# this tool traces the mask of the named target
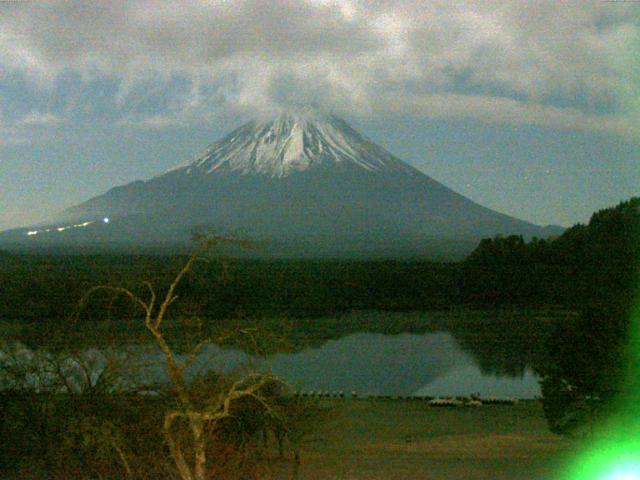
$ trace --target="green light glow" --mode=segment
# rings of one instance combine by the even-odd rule
[[[603,440],[596,441],[589,449],[581,454],[570,467],[566,475],[560,478],[568,480],[640,480],[640,439],[623,441],[619,436],[617,439]]]
[[[593,442],[584,450],[580,452],[560,478],[562,480],[640,480],[640,303],[636,294],[636,302],[629,324],[629,340],[627,352],[627,374],[625,384],[615,407],[615,414],[596,429]]]

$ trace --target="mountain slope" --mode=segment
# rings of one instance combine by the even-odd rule
[[[308,110],[293,114],[282,114],[274,120],[253,121],[231,132],[228,136],[208,147],[198,160],[179,169],[188,174],[207,174],[227,172],[235,172],[245,174],[260,174],[273,177],[283,177],[297,171],[303,171],[323,166],[330,166],[345,169],[357,167],[371,172],[414,172],[412,168],[357,132],[341,119]]]
[[[27,239],[35,244],[59,243],[134,246],[185,245],[194,227],[205,227],[220,233],[240,234],[267,241],[269,253],[288,256],[309,255],[315,256],[370,255],[394,256],[437,254],[447,250],[467,253],[480,238],[500,234],[522,234],[526,236],[547,236],[548,232],[534,225],[480,206],[403,162],[356,131],[341,119],[307,110],[283,114],[274,119],[252,121],[209,146],[195,161],[177,167],[147,181],[137,181],[111,190],[63,213],[55,222],[59,225],[78,225],[91,220],[86,227],[34,234]]]

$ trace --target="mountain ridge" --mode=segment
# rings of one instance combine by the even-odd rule
[[[59,224],[48,231],[22,232],[22,240],[33,243],[81,245],[92,244],[125,246],[187,244],[193,228],[205,228],[221,234],[241,234],[269,242],[272,254],[282,256],[351,256],[360,254],[378,256],[413,256],[444,249],[470,251],[482,237],[500,235],[548,236],[548,230],[479,205],[402,161],[355,130],[345,121],[332,115],[308,110],[299,113],[284,112],[274,118],[254,120],[239,127],[211,145],[195,159],[149,179],[119,186],[67,210],[54,221]]]

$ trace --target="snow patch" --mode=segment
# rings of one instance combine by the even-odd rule
[[[274,177],[284,177],[295,171],[303,171],[321,166],[354,166],[370,172],[403,172],[413,174],[415,170],[353,129],[344,121],[336,117],[320,113],[307,108],[297,113],[284,113],[274,119],[250,122],[232,132],[224,138],[212,144],[194,161],[174,168],[171,172],[181,172],[186,175],[197,174],[207,175],[222,172],[235,172],[243,174],[256,174]]]

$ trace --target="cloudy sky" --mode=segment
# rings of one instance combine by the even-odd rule
[[[369,137],[412,165],[479,203],[536,223],[569,225],[588,219],[591,212],[640,193],[640,2],[619,0],[533,1],[277,0],[161,2],[156,0],[131,2],[0,2],[0,229],[25,225],[123,183],[152,176],[195,155],[209,143],[259,113],[269,113],[292,104],[315,103],[342,116]]]

